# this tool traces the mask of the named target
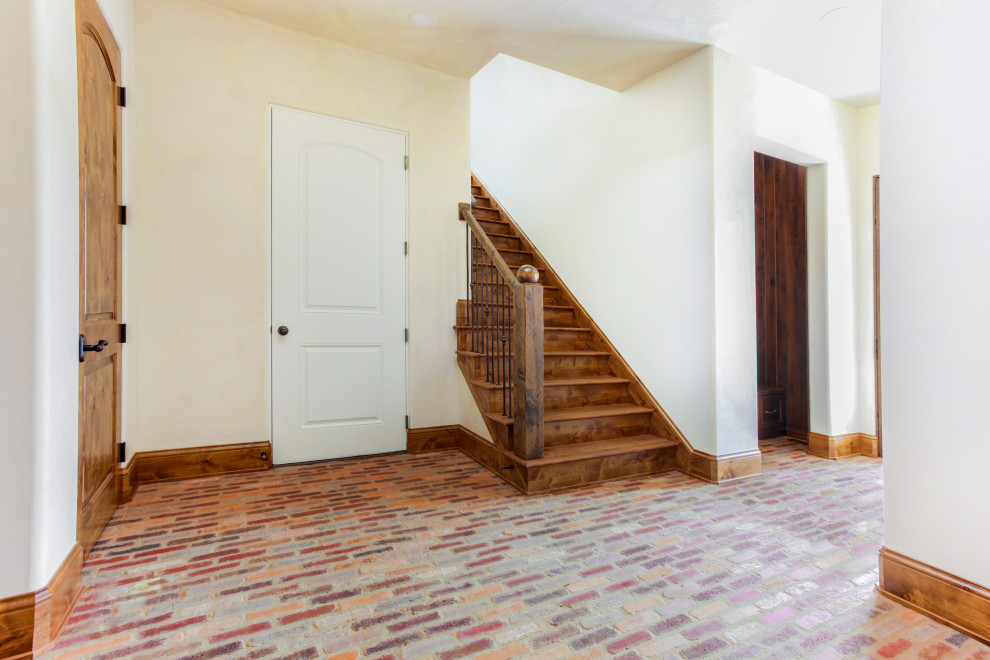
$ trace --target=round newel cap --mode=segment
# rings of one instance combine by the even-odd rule
[[[517,278],[520,283],[537,283],[539,280],[539,273],[538,269],[531,265],[522,265],[517,271]]]

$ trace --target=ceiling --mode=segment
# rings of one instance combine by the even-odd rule
[[[462,77],[470,77],[500,52],[616,90],[624,89],[709,44],[831,96],[860,107],[879,102],[881,0],[207,0],[265,20],[382,53]],[[410,13],[423,10],[437,19],[433,27],[418,27],[409,22]]]

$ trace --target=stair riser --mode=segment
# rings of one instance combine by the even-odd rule
[[[479,221],[488,220],[493,220],[495,221],[502,220],[500,212],[496,210],[475,207],[471,209],[475,219]]]
[[[545,378],[572,378],[602,375],[609,375],[607,356],[596,356],[592,357],[545,357]],[[471,379],[483,380],[486,376],[487,357],[459,356],[459,360],[463,360]]]
[[[628,385],[624,383],[605,384],[554,386],[548,386],[544,388],[544,409],[559,409],[633,402],[628,393]],[[504,413],[503,402],[502,388],[491,389],[472,386],[476,388],[485,407],[484,412]],[[511,396],[511,387],[507,389],[506,397]]]
[[[471,188],[471,192],[473,196],[477,197],[482,195],[483,191],[481,187],[476,185],[472,185]]]
[[[545,446],[550,447],[641,435],[648,433],[650,413],[641,414],[605,417],[592,419],[568,420],[545,424]],[[497,434],[496,443],[507,448],[511,451],[514,426],[498,424],[496,428]]]
[[[566,330],[544,330],[544,351],[583,350],[592,349],[590,333],[573,331]],[[463,328],[456,329],[458,350],[471,350],[470,344],[471,338],[469,329]]]
[[[545,446],[556,446],[616,438],[643,435],[649,433],[650,413],[616,416],[577,420],[569,420],[545,424]]]
[[[574,310],[570,309],[551,308],[544,308],[544,325],[552,327],[576,327],[576,316]],[[467,310],[466,303],[459,301],[458,306],[457,321],[457,325],[468,325]],[[507,306],[500,306],[494,305],[489,307],[489,314],[496,314],[500,312],[510,311]],[[484,315],[486,306],[480,303],[475,306],[475,312],[480,315]],[[502,318],[500,322],[507,323],[506,319]]]
[[[548,492],[627,477],[660,473],[674,469],[676,462],[676,447],[662,450],[652,450],[545,466],[525,468],[526,493],[532,494]]]
[[[518,250],[523,249],[522,240],[515,237],[493,236],[488,236],[497,249],[501,250],[503,249]]]
[[[544,409],[555,409],[572,408],[595,405],[604,405],[618,403],[631,403],[632,399],[628,391],[627,383],[611,383],[607,384],[577,385],[544,388]]]
[[[483,230],[488,234],[494,233],[498,233],[502,234],[511,233],[511,229],[507,223],[503,223],[483,220],[483,219],[476,217]]]
[[[500,252],[500,254],[506,263],[511,267],[515,269],[523,265],[532,265],[534,260],[532,253],[506,252]]]

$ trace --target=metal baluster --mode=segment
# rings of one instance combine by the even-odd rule
[[[500,362],[503,403],[503,416],[507,416],[507,404],[508,398],[507,383],[508,382],[506,365],[507,353],[507,326],[508,315],[507,304],[507,286],[503,280],[501,291],[502,306],[501,307],[501,315],[502,325],[500,333],[501,348],[500,355]]]
[[[510,338],[509,349],[510,347],[509,370],[509,376],[510,382],[514,381],[514,341],[511,341],[511,337],[514,330],[514,294],[510,291],[509,312]],[[513,418],[513,397],[511,391],[508,400],[508,416]]]
[[[472,339],[471,348],[472,352],[477,352],[478,334],[477,326],[478,320],[478,298],[479,294],[478,289],[477,256],[477,240],[475,235],[472,230],[471,237],[471,248],[472,252],[471,256],[472,298],[472,312],[471,335]]]
[[[492,383],[492,375],[491,352],[490,348],[491,342],[491,304],[492,300],[491,277],[491,261],[490,256],[487,251],[483,251],[483,257],[486,262],[485,267],[485,281],[486,301],[483,340],[485,356],[486,378],[486,382]]]
[[[470,333],[472,313],[472,284],[471,263],[472,241],[472,234],[470,226],[466,224],[466,280],[467,284],[466,301],[466,324]]]
[[[502,276],[499,271],[497,285],[497,311],[495,329],[495,337],[494,354],[496,361],[496,375],[498,384],[501,386],[503,382],[502,378],[501,361],[501,344],[500,339],[501,335],[502,309],[501,304],[502,290],[501,286],[502,280]]]

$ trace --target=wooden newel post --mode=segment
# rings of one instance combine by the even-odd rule
[[[514,360],[513,389],[512,393],[514,414],[513,431],[513,452],[517,457],[527,460],[542,458],[544,454],[544,329],[543,286],[538,283],[540,273],[533,266],[525,265],[518,269],[517,278],[522,286],[514,287],[513,350]]]

